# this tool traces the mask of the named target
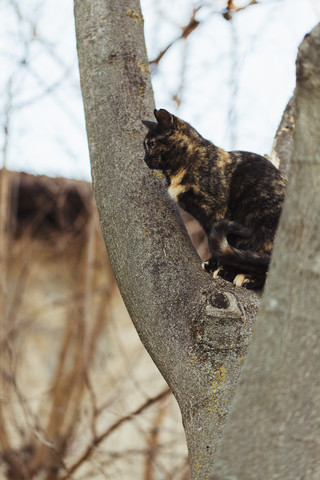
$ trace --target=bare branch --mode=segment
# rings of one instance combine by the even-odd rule
[[[159,64],[160,61],[170,48],[181,39],[187,39],[192,32],[200,25],[200,22],[195,19],[195,16],[197,12],[201,9],[201,6],[195,9],[194,9],[191,17],[187,25],[182,27],[181,28],[182,31],[180,35],[174,40],[167,45],[158,55],[155,59],[149,62],[150,66],[154,69],[157,64]]]
[[[234,0],[228,0],[227,2],[227,6],[225,11],[223,14],[224,18],[229,21],[230,20],[232,20],[234,14],[246,9],[251,6],[259,4],[259,2],[255,0],[251,0],[248,4],[241,7],[237,7],[234,2]]]
[[[119,419],[104,432],[98,436],[94,438],[92,442],[73,465],[69,467],[67,471],[59,480],[67,480],[92,454],[97,446],[104,440],[112,433],[126,422],[130,421],[140,414],[145,410],[154,404],[162,400],[169,395],[170,391],[167,387],[166,389],[159,393],[157,396],[150,398],[134,411],[131,413]]]
[[[182,31],[180,35],[173,40],[163,49],[159,53],[157,57],[149,61],[152,73],[154,71],[161,60],[164,56],[170,49],[170,48],[181,40],[186,40],[190,36],[193,31],[199,27],[205,20],[200,21],[195,18],[197,13],[205,5],[201,5],[193,10],[192,14],[189,21],[187,25],[180,27]],[[246,9],[251,6],[259,4],[259,2],[255,0],[251,0],[248,4],[241,7],[237,7],[232,0],[228,0],[226,9],[220,12],[212,12],[217,13],[224,15],[222,16],[227,20],[231,20],[234,14]]]

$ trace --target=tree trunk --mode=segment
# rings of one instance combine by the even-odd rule
[[[295,480],[318,480],[320,476],[320,388],[318,368],[320,364],[320,324],[319,320],[320,300],[320,139],[319,131],[320,119],[320,24],[305,39],[300,47],[297,62],[297,85],[295,94],[296,112],[296,124],[288,190],[275,247],[272,264],[272,275],[267,284],[262,308],[239,384],[223,439],[219,448],[212,478],[216,480],[264,480],[268,479]]]
[[[190,241],[176,207],[168,197],[163,179],[144,165],[142,143],[145,131],[141,123],[142,118],[152,119],[153,98],[143,33],[143,20],[138,0],[126,0],[119,2],[103,0],[74,0],[80,74],[92,168],[93,187],[100,218],[102,231],[118,284],[129,313],[143,343],[172,390],[179,404],[186,433],[193,480],[207,478],[211,469],[214,455],[238,378],[242,359],[245,355],[255,317],[260,301],[258,295],[220,280],[214,280],[201,269],[201,262]]]

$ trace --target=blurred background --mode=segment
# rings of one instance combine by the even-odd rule
[[[62,0],[1,0],[0,5],[0,133],[0,479],[102,479],[187,480],[189,476],[184,435],[177,406],[161,376],[143,348],[124,307],[110,267],[101,236],[90,184],[90,169],[77,62],[72,1]],[[146,40],[157,108],[166,108],[192,124],[204,136],[225,149],[243,149],[269,155],[277,127],[295,85],[295,60],[299,43],[320,19],[320,0],[142,0]],[[184,215],[187,227],[200,256],[206,256],[206,240],[192,218]]]

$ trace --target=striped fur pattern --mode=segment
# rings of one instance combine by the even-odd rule
[[[273,246],[274,238],[286,190],[286,180],[272,163],[264,157],[251,152],[237,151],[227,152],[205,139],[189,124],[163,109],[153,111],[157,122],[143,121],[148,130],[144,141],[145,161],[149,168],[161,170],[168,181],[168,193],[175,202],[199,221],[208,236],[210,258],[202,264],[205,270],[233,282],[237,285],[252,289],[263,287],[265,281]]]

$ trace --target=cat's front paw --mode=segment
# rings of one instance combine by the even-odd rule
[[[202,263],[202,267],[206,272],[210,273],[214,273],[216,270],[218,266],[217,261],[212,257]]]
[[[224,266],[220,266],[214,271],[213,276],[214,278],[218,278],[219,277],[230,282],[232,282],[236,275],[235,270],[233,267],[228,267],[230,266],[222,265]]]

